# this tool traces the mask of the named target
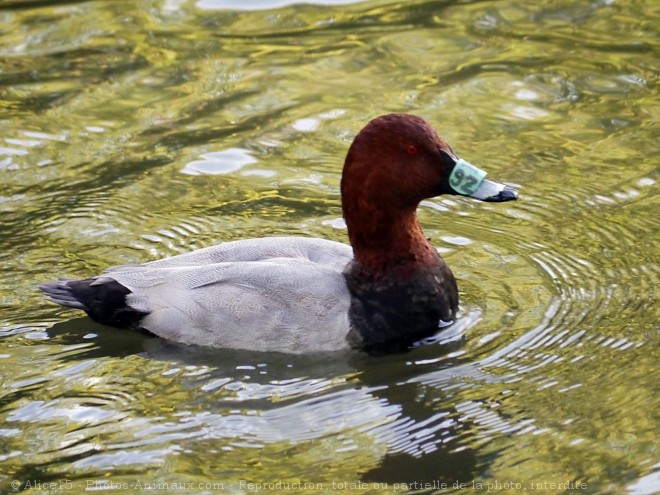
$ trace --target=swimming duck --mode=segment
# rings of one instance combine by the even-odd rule
[[[233,241],[145,264],[116,266],[97,276],[81,280],[59,280],[38,286],[52,302],[85,311],[96,322],[115,327],[144,330],[157,336],[186,344],[287,353],[307,353],[355,348],[372,353],[405,350],[414,342],[438,332],[439,327],[454,320],[458,306],[458,289],[452,272],[425,237],[415,214],[421,200],[444,194],[458,194],[485,201],[509,201],[518,198],[515,190],[485,178],[485,172],[458,157],[425,120],[409,114],[388,114],[371,120],[356,136],[346,156],[341,182],[342,207],[351,245],[317,238],[273,237]]]

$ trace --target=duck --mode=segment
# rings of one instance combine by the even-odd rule
[[[420,201],[442,195],[460,195],[487,202],[505,202],[519,198],[513,187],[486,179],[486,172],[459,157],[426,120],[414,115],[396,113],[376,117],[357,133],[346,155],[340,184],[342,209],[350,245],[320,238],[296,237],[269,237],[231,241],[143,264],[116,266],[88,279],[61,279],[38,286],[51,302],[86,312],[89,317],[102,325],[145,332],[170,341],[197,346],[295,354],[352,350],[374,354],[405,351],[417,342],[435,334],[455,320],[459,305],[457,283],[450,269],[424,235],[416,214]]]

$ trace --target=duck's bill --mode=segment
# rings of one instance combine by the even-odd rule
[[[503,184],[486,179],[486,172],[462,159],[458,159],[455,163],[448,181],[448,185],[453,193],[469,197],[483,201],[496,202],[500,202],[516,200],[518,196],[517,191],[510,187]]]
[[[519,197],[517,191],[503,184],[484,179],[482,183],[474,193],[468,195],[468,197],[484,201],[493,202],[501,202],[515,200]]]

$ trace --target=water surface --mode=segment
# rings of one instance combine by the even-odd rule
[[[264,493],[404,493],[431,483],[424,493],[657,493],[660,489],[658,449],[658,305],[655,292],[660,270],[658,196],[658,4],[652,1],[332,2],[146,0],[137,2],[1,2],[0,12],[0,491],[50,490],[39,483],[65,483],[50,491],[254,493],[260,482]],[[387,112],[411,112],[428,119],[463,157],[521,190],[520,202],[490,205],[452,196],[425,201],[418,210],[425,232],[449,263],[460,284],[462,303],[459,321],[437,340],[405,354],[378,358],[350,355],[300,357],[195,349],[101,327],[76,313],[47,303],[35,288],[39,282],[59,277],[84,278],[114,264],[143,262],[234,239],[272,235],[316,236],[346,242],[339,199],[340,166],[353,136],[369,119]]]

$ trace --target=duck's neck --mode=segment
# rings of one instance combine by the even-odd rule
[[[411,273],[426,266],[436,266],[440,257],[424,236],[416,216],[414,208],[407,210],[394,212],[380,209],[370,209],[369,213],[352,210],[354,214],[345,213],[345,218],[347,225],[349,238],[353,247],[354,257],[360,269],[369,272],[386,275],[388,272]]]

